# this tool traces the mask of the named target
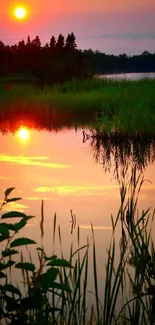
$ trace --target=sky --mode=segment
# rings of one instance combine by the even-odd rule
[[[43,45],[50,40],[52,34],[56,37],[61,33],[66,37],[68,33],[73,32],[75,33],[78,48],[87,49],[98,50],[102,52],[117,55],[123,53],[130,55],[139,54],[146,50],[152,53],[155,52],[155,0],[143,0],[139,1],[131,0],[110,0],[106,1],[102,0],[58,0],[54,2],[50,0],[23,0],[19,1],[13,0],[1,0],[0,23],[0,40],[7,44],[12,44],[17,43],[22,39],[27,39],[28,34],[33,38],[39,35]],[[28,8],[28,14],[27,19],[18,22],[13,16],[13,8],[17,5],[23,5]]]

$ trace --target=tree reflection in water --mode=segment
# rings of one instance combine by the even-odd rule
[[[113,132],[109,134],[94,130],[87,133],[83,131],[83,143],[90,140],[90,145],[93,152],[94,159],[98,163],[103,164],[105,171],[109,171],[114,170],[114,175],[119,181],[119,170],[126,170],[130,167],[135,166],[137,170],[142,171],[150,164],[155,161],[155,137],[148,135],[140,135],[138,134],[133,136],[129,136],[120,134]]]

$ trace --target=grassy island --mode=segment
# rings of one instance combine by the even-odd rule
[[[94,78],[85,80],[74,80],[61,84],[59,83],[42,87],[36,83],[28,84],[14,83],[6,81],[0,84],[0,120],[18,118],[24,119],[26,117],[36,120],[49,120],[54,124],[60,124],[63,119],[63,125],[71,125],[75,122],[85,126],[87,124],[97,127],[103,128],[104,131],[109,132],[116,131],[130,135],[136,132],[145,134],[146,132],[154,136],[155,130],[155,80],[150,80],[146,79],[137,81],[123,81],[103,79]]]

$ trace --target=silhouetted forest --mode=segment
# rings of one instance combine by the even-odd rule
[[[83,53],[95,71],[96,74],[116,73],[120,73],[141,72],[155,72],[155,53],[153,54],[149,53],[148,51],[144,51],[141,55],[128,56],[127,54],[121,54],[117,56],[113,55],[108,55],[99,51],[97,51],[93,52],[90,48],[89,50],[85,50]]]
[[[0,40],[0,77],[21,76],[26,79],[36,78],[43,83],[59,82],[74,78],[86,78],[94,75],[95,74],[114,73],[125,72],[144,72],[155,71],[155,54],[151,54],[146,51],[140,55],[128,57],[125,53],[118,56],[112,55],[107,55],[98,51],[84,50],[77,49],[76,38],[73,32],[65,38],[61,33],[56,40],[56,37],[52,36],[49,42],[42,46],[39,36],[37,36],[32,41],[28,35],[26,43],[23,39],[17,44],[9,46],[10,45],[5,45]]]
[[[16,44],[11,46],[5,45],[0,41],[0,76],[21,76],[25,76],[25,80],[29,76],[35,77],[43,82],[41,83],[60,81],[65,81],[74,77],[80,78],[84,78],[89,76],[92,67],[88,67],[89,63],[86,59],[81,50],[78,50],[77,47],[75,35],[72,33],[66,37],[66,40],[62,34],[59,35],[57,41],[54,36],[51,37],[50,42],[42,46],[39,36],[32,40],[28,37],[26,42],[23,40]]]

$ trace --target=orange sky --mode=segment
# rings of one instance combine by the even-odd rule
[[[111,0],[107,1],[99,0],[93,1],[95,0],[77,0],[71,1],[73,0],[67,0],[65,1],[59,0],[51,2],[50,0],[27,0],[19,1],[11,0],[6,2],[5,0],[1,0],[1,4],[5,11],[6,12],[14,5],[23,3],[24,5],[28,5],[32,10],[34,14],[37,13],[43,13],[45,12],[49,14],[52,14],[56,12],[61,13],[67,12],[67,13],[75,11],[75,12],[82,11],[88,12],[91,11],[112,11],[133,10],[147,8],[155,8],[155,5],[154,0],[142,0],[139,2],[134,1],[136,0]]]
[[[155,0],[143,0],[139,1],[131,0],[111,0],[107,1],[99,0],[74,0],[76,1],[68,0],[64,1],[60,0],[55,1],[45,0],[25,0],[21,1],[9,0],[1,0],[0,25],[1,34],[0,37],[2,41],[9,43],[17,42],[23,38],[25,39],[29,34],[33,37],[39,35],[43,43],[48,42],[53,33],[56,37],[61,32],[64,36],[73,31],[77,37],[77,43],[80,48],[91,48],[94,50],[98,49],[106,53],[119,53],[126,52],[130,54],[140,53],[146,49],[151,52],[155,52],[155,24],[154,20],[155,14]],[[12,16],[12,8],[16,5],[22,3],[28,7],[29,15],[27,21],[23,22],[16,21]]]

